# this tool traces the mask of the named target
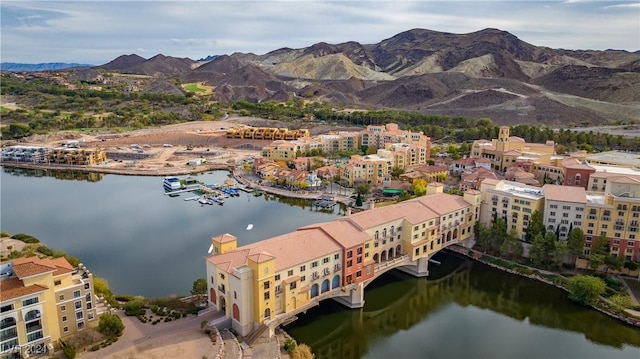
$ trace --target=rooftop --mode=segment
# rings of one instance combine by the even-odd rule
[[[543,186],[543,190],[545,195],[545,199],[548,200],[577,203],[587,203],[586,192],[583,187],[547,184]]]
[[[632,166],[640,166],[640,155],[637,153],[617,151],[608,151],[599,153],[589,154],[586,156],[586,160],[589,161],[614,164],[622,164]]]

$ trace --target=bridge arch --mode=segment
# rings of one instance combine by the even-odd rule
[[[379,254],[377,253],[375,253],[373,257],[374,262],[377,263],[379,262]]]
[[[322,282],[321,289],[321,293],[323,293],[330,290],[330,284],[328,279],[326,279]]]
[[[311,296],[312,298],[318,296],[319,294],[319,288],[317,283],[316,283],[311,286]]]

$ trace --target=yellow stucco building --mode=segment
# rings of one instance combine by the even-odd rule
[[[20,258],[0,263],[0,306],[1,310],[0,325],[0,348],[3,359],[19,352],[22,357],[50,352],[60,339],[76,333],[89,326],[97,326],[98,318],[97,300],[93,288],[93,275],[83,266],[74,269],[65,258],[43,259],[36,257]]]

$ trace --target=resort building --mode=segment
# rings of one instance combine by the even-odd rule
[[[471,157],[488,159],[491,163],[491,168],[504,173],[510,167],[515,166],[517,162],[544,163],[549,163],[552,155],[555,153],[554,141],[548,141],[544,144],[532,143],[528,143],[523,139],[509,134],[510,129],[508,125],[499,127],[499,137],[490,141],[482,139],[474,141],[471,151]]]
[[[408,166],[426,164],[429,157],[429,151],[427,147],[413,144],[403,143],[387,143],[384,149],[379,149],[377,154],[381,154],[381,151],[387,151],[391,153],[384,157],[394,156],[394,166],[402,169]]]
[[[482,203],[480,213],[480,222],[487,226],[491,226],[494,216],[498,216],[504,218],[507,223],[507,230],[515,229],[520,238],[524,239],[525,232],[528,227],[531,216],[534,211],[543,211],[544,193],[541,188],[503,180],[485,179],[481,184]]]
[[[461,175],[461,179],[457,185],[457,189],[465,191],[471,189],[478,190],[480,189],[480,185],[484,180],[489,178],[491,179],[498,180],[498,178],[494,171],[483,167],[479,167],[471,170],[465,170]]]
[[[451,165],[450,170],[453,175],[461,175],[463,172],[472,170],[478,168],[484,168],[491,171],[491,163],[488,159],[482,158],[476,158],[466,157],[454,161]]]
[[[0,264],[0,305],[1,309],[0,330],[0,355],[12,356],[19,353],[21,357],[29,356],[28,350],[35,351],[39,354],[51,352],[60,339],[76,333],[89,326],[95,326],[98,322],[97,301],[94,294],[92,274],[82,265],[74,269],[65,258],[43,259],[36,257],[14,259]]]
[[[426,136],[421,132],[415,132],[400,130],[398,125],[394,123],[390,123],[383,125],[370,125],[366,127],[366,129],[360,132],[361,140],[361,145],[369,147],[370,146],[374,146],[378,148],[385,148],[387,143],[404,143],[417,145],[426,148],[426,158],[430,158],[430,137]]]
[[[276,140],[293,140],[300,138],[309,137],[309,131],[306,129],[290,130],[286,128],[249,127],[242,128],[229,128],[226,133],[226,138],[251,139]]]
[[[557,233],[559,240],[566,240],[568,234],[571,229],[576,228],[582,229],[585,218],[585,210],[587,198],[585,189],[581,187],[567,186],[548,184],[543,186],[543,189],[545,197],[543,219],[546,230]]]
[[[426,276],[428,272],[428,259],[445,246],[473,239],[473,226],[478,217],[480,194],[476,191],[470,191],[463,197],[442,193],[442,184],[429,185],[428,194],[419,198],[342,217],[330,222],[304,226],[292,232],[237,248],[238,239],[229,233],[212,238],[213,254],[206,258],[209,304],[227,315],[233,329],[244,337],[260,327],[272,329],[293,316],[318,304],[320,300],[332,298],[349,307],[355,308],[364,306],[364,288],[379,275],[395,267],[418,276]]]

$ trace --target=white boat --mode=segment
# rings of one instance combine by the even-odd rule
[[[246,228],[246,230],[251,230],[253,228],[253,224],[248,224]]]
[[[211,254],[213,250],[213,245],[212,243],[208,251],[208,254]]]

